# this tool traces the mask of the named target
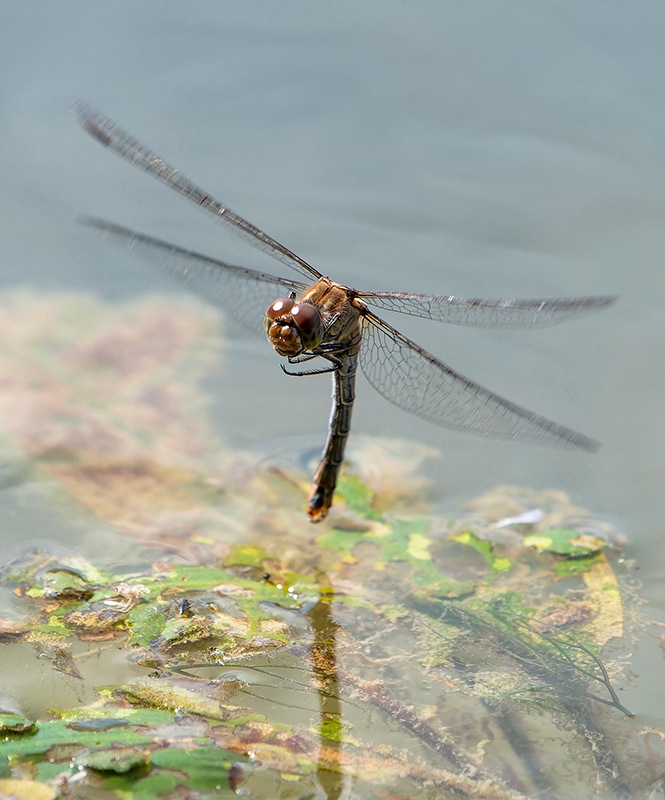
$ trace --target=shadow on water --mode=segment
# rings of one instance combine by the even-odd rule
[[[333,617],[332,610],[334,598],[334,589],[332,583],[326,580],[325,576],[319,575],[320,599],[308,612],[313,638],[310,654],[313,672],[319,685],[320,709],[320,725],[319,746],[321,750],[328,750],[327,764],[318,764],[317,776],[327,798],[337,800],[343,796],[344,786],[343,760],[340,752],[343,739],[343,726],[342,707],[340,697],[340,683],[336,655],[336,642],[338,626]],[[331,765],[337,766],[338,770],[331,770]]]

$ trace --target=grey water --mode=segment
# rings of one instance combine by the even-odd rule
[[[78,213],[93,213],[229,261],[281,274],[285,268],[263,257],[152,181],[105,152],[78,128],[69,110],[74,101],[85,99],[149,144],[201,185],[331,277],[358,288],[495,297],[523,297],[619,294],[619,304],[601,314],[536,332],[484,332],[400,319],[391,321],[459,371],[517,402],[602,441],[597,455],[482,439],[438,429],[394,408],[361,381],[349,453],[353,458],[354,436],[400,437],[433,446],[441,455],[427,462],[432,506],[444,515],[499,482],[560,489],[625,533],[653,618],[665,613],[665,543],[662,500],[665,483],[664,369],[665,202],[665,62],[662,46],[665,10],[660,3],[582,2],[379,2],[320,4],[253,2],[104,4],[29,2],[3,5],[0,46],[0,217],[2,221],[1,288],[24,287],[34,292],[91,291],[109,299],[182,290],[75,224]],[[328,415],[329,385],[326,379],[299,382],[296,395],[264,341],[226,348],[225,368],[209,382],[220,402],[215,420],[229,443],[264,457],[295,441],[303,452],[321,447]],[[623,701],[650,722],[663,722],[664,689],[636,684]],[[636,671],[648,674],[663,661],[655,639],[645,639],[636,659]]]

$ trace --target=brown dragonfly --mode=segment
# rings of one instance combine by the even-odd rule
[[[272,347],[293,366],[319,359],[320,368],[290,369],[281,364],[284,373],[299,376],[332,373],[334,390],[328,434],[320,464],[315,473],[308,505],[309,518],[315,523],[325,518],[330,509],[350,429],[358,364],[371,384],[392,403],[433,423],[480,434],[569,446],[594,451],[598,445],[594,440],[505,399],[459,373],[401,333],[371,310],[375,308],[453,324],[489,328],[532,328],[555,324],[608,306],[617,298],[606,296],[542,299],[479,299],[400,292],[364,292],[337,283],[324,276],[302,258],[215,199],[109,119],[82,103],[73,109],[84,129],[105,147],[146,172],[208,212],[249,243],[272,256],[307,280],[303,282],[229,264],[103,220],[87,217],[83,221],[119,239],[189,285],[204,297],[220,305],[243,327],[250,321],[263,325]]]

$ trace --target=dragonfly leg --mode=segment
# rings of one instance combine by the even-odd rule
[[[319,356],[330,361],[331,366],[318,369],[308,369],[297,371],[292,371],[288,369],[282,364],[279,365],[285,375],[293,375],[299,377],[306,375],[325,375],[331,372],[337,372],[341,365],[340,360],[330,355],[325,355]],[[289,359],[289,364],[300,364],[313,358],[320,357],[316,355],[309,355],[304,358],[300,356]]]
[[[296,356],[287,357],[290,364],[298,364],[306,362],[318,357],[318,355],[314,353],[310,352],[306,352]]]
[[[325,358],[327,353],[342,352],[348,351],[348,345],[344,342],[329,341],[331,342],[323,342],[318,346],[316,355],[319,355]]]

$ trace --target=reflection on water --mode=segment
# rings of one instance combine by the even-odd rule
[[[37,779],[102,788],[108,779],[130,791],[169,795],[181,781],[194,791],[213,792],[229,786],[258,798],[373,798],[379,793],[397,797],[587,797],[600,786],[604,797],[631,797],[658,787],[665,764],[664,733],[632,719],[621,694],[628,681],[623,663],[638,632],[632,611],[636,594],[614,530],[573,505],[563,493],[499,488],[446,522],[426,515],[416,450],[373,444],[356,473],[347,469],[340,483],[340,505],[323,528],[312,528],[303,513],[308,476],[256,464],[211,436],[200,382],[208,364],[192,354],[210,322],[196,305],[103,306],[85,298],[23,298],[10,322],[22,332],[2,357],[4,418],[18,450],[31,456],[37,472],[62,486],[59,514],[113,526],[136,546],[119,562],[32,545],[17,551],[2,572],[12,602],[0,622],[6,670],[35,676],[36,665],[66,689],[54,711],[38,706],[25,682],[5,680],[0,755],[15,777],[29,755],[38,758]],[[17,719],[23,710],[38,721]]]

